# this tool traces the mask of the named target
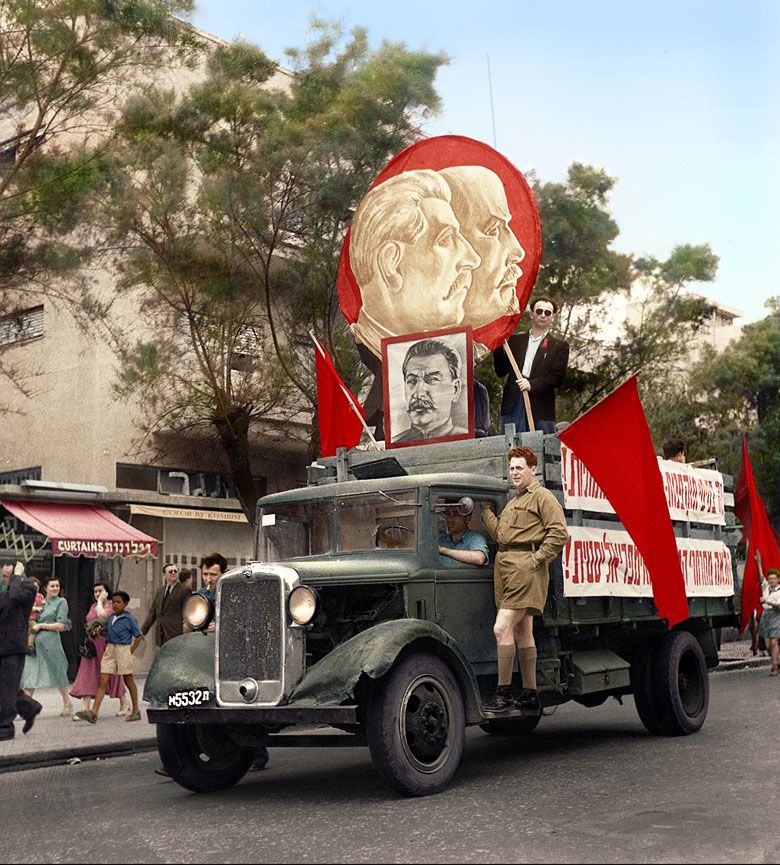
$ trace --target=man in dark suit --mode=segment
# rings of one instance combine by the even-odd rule
[[[164,583],[155,594],[150,610],[142,626],[142,632],[145,636],[156,622],[158,626],[156,645],[161,646],[173,637],[181,635],[183,631],[182,606],[192,592],[179,582],[179,569],[177,565],[169,563],[163,566]]]
[[[15,568],[8,564],[2,565],[2,580],[6,590],[0,596],[0,740],[13,739],[15,732],[13,721],[18,713],[25,721],[22,733],[28,733],[42,708],[40,703],[24,693],[20,687],[25,659],[27,655],[27,643],[28,621],[34,603],[36,591],[33,584],[23,579],[24,568],[18,561]]]
[[[569,355],[569,343],[550,336],[549,332],[558,309],[554,301],[546,297],[538,297],[528,309],[532,324],[530,332],[509,336],[509,346],[522,373],[521,380],[517,380],[503,346],[493,352],[495,373],[500,377],[509,375],[503,389],[500,419],[500,433],[507,423],[514,423],[518,432],[529,431],[523,391],[528,392],[535,428],[552,434],[555,430],[555,389],[561,385],[565,377]]]

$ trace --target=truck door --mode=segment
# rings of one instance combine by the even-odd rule
[[[492,501],[497,513],[503,505],[494,492],[483,496],[476,490],[472,497],[475,502],[473,513],[468,517],[467,530],[482,535],[488,544],[489,558],[487,563],[480,566],[458,562],[452,558],[441,555],[435,556],[435,596],[437,623],[457,641],[477,674],[494,672],[496,654],[495,641],[492,629],[496,614],[493,589],[493,564],[496,547],[482,523],[480,501]],[[438,491],[430,499],[435,512],[437,539],[445,548],[450,542],[444,513],[447,505],[458,501],[463,495],[463,490],[454,492]]]

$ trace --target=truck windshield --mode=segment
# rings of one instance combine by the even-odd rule
[[[337,552],[343,552],[388,549],[416,550],[417,522],[417,491],[413,490],[388,494],[382,492],[344,497],[336,501],[338,525],[337,534]]]
[[[332,500],[311,503],[280,505],[262,509],[259,555],[263,561],[273,562],[308,556],[324,554],[331,552],[331,535],[330,528],[332,509]]]

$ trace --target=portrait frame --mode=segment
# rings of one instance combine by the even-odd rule
[[[473,333],[470,327],[423,332],[382,339],[382,371],[383,383],[385,448],[390,449],[474,438],[474,406]],[[402,366],[407,353],[413,345],[427,340],[433,340],[444,343],[458,355],[460,366],[460,394],[450,413],[449,417],[454,427],[466,431],[445,435],[398,440],[398,436],[406,434],[413,428],[407,411],[406,390]]]

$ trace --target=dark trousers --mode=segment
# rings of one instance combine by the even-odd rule
[[[508,414],[500,416],[499,426],[500,434],[504,433],[505,425],[509,423],[514,423],[516,428],[516,433],[529,432],[529,426],[525,406],[525,401],[521,396],[515,406],[514,410]],[[546,433],[555,433],[555,421],[534,418],[535,427],[537,431],[542,431]]]
[[[25,694],[20,687],[26,654],[0,655],[0,740],[13,738],[15,731],[13,722],[17,714],[26,720],[33,715],[40,705],[37,701]]]

